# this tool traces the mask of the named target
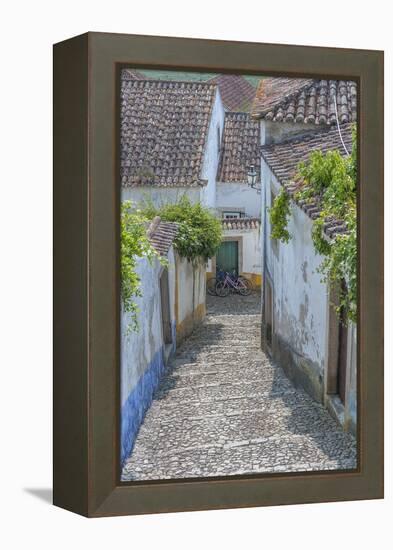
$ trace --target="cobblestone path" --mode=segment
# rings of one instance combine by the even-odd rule
[[[260,349],[260,306],[258,297],[254,294],[249,297],[233,296],[225,298],[209,298],[207,320],[179,348],[172,366],[163,380],[141,427],[131,456],[123,467],[122,481],[230,475],[251,473],[319,470],[357,467],[355,439],[341,430],[323,407],[315,402],[301,389],[295,389],[280,368],[272,364]]]

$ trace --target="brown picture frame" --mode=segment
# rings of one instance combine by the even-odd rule
[[[383,498],[383,51],[373,51],[99,33],[88,33],[54,45],[54,422],[54,505],[90,517],[366,499]],[[119,419],[119,262],[118,107],[119,67],[124,66],[180,70],[353,79],[359,86],[359,286],[358,393],[359,397],[358,426],[359,462],[357,470],[239,476],[218,479],[178,480],[120,484],[118,431]]]

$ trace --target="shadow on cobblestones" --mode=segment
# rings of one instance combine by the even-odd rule
[[[206,307],[207,305],[207,314],[214,314],[214,316],[227,315],[253,315],[261,313],[260,290],[254,290],[249,296],[245,296],[235,293],[230,293],[227,297],[207,296]]]
[[[330,416],[327,410],[317,403],[300,388],[295,388],[282,369],[273,363],[260,349],[261,320],[259,295],[254,293],[247,297],[232,295],[226,298],[208,297],[206,319],[178,349],[175,357],[166,373],[140,428],[133,451],[123,468],[122,481],[191,478],[267,473],[348,469],[356,467],[356,446],[354,438],[342,430]]]
[[[270,394],[271,401],[277,401],[276,410],[286,411],[282,418],[282,423],[288,433],[292,433],[295,438],[304,439],[308,445],[312,442],[311,448],[317,449],[323,456],[326,463],[333,461],[337,462],[337,469],[356,468],[356,448],[355,439],[351,434],[344,432],[323,406],[312,399],[303,388],[294,385],[289,381],[294,391],[283,391],[282,376],[282,371],[280,367],[276,367]],[[307,449],[299,445],[299,461],[309,460],[313,463],[313,455],[307,456]]]
[[[197,368],[202,354],[208,345],[220,341],[223,325],[217,324],[208,326],[202,325],[197,328],[190,337],[181,344],[176,351],[176,355],[167,369],[165,377],[153,398],[159,400],[166,399],[167,395],[181,382],[181,376],[176,374],[179,370]]]

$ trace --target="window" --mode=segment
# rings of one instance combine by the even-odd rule
[[[245,215],[238,211],[223,211],[222,215],[224,219],[233,218],[240,218],[244,216]]]
[[[218,124],[217,129],[217,150],[218,154],[220,153],[221,149],[221,137],[220,128]]]

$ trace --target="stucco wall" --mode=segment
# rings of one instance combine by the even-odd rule
[[[277,122],[262,120],[260,128],[261,130],[261,145],[267,145],[273,143],[279,143],[287,139],[296,135],[301,135],[311,131],[315,132],[315,130],[322,129],[322,126],[309,123],[295,123]]]
[[[347,382],[347,395],[345,417],[345,426],[354,434],[356,433],[357,421],[357,326],[353,324],[349,324],[348,345],[349,374]]]
[[[207,185],[202,189],[201,199],[202,203],[210,208],[214,208],[216,204],[216,181],[219,159],[219,146],[221,141],[224,123],[225,112],[218,88],[217,90],[212,110],[205,148],[205,152],[203,164],[201,172],[201,178],[207,180]],[[218,128],[220,132],[220,143],[218,141]]]
[[[316,400],[325,404],[332,415],[344,428],[355,434],[357,421],[356,325],[350,324],[348,328],[348,338],[345,406],[335,394],[328,394],[326,382],[328,371],[329,335],[329,315],[336,315],[329,306],[330,302],[327,284],[321,281],[322,275],[317,271],[323,259],[316,253],[312,239],[312,220],[296,205],[292,203],[288,226],[288,230],[292,237],[288,244],[270,239],[271,228],[268,214],[264,221],[266,228],[265,275],[270,278],[273,289],[273,321],[272,356],[283,367],[289,378],[306,389]],[[263,197],[267,207],[271,206],[272,192],[276,195],[280,189],[278,182],[262,159],[262,172],[265,184],[265,192]],[[267,211],[264,205],[263,212]]]
[[[175,203],[180,199],[182,195],[186,194],[193,204],[200,201],[203,193],[203,187],[164,187],[142,186],[137,187],[122,187],[121,197],[122,201],[126,200],[130,200],[137,203],[142,201],[151,200],[155,206],[160,206],[167,203]]]
[[[223,183],[217,183],[216,194],[216,207],[220,209],[220,210],[225,208],[229,210],[234,209],[244,208],[245,215],[251,217],[260,217],[261,213],[261,199],[259,194],[257,194],[256,190],[251,188],[245,183]]]
[[[205,265],[201,262],[195,267],[190,262],[176,254],[176,303],[175,307],[176,313],[176,333],[177,343],[179,343],[192,332],[197,325],[203,321],[206,313],[205,300],[206,302],[206,282]]]
[[[162,266],[157,259],[152,265],[145,259],[140,259],[136,269],[141,278],[141,288],[142,296],[135,299],[140,309],[138,315],[139,331],[128,331],[130,315],[122,310],[121,317],[121,460],[124,461],[130,453],[140,425],[143,421],[144,415],[151,402],[153,392],[157,387],[165,369],[165,358],[171,350],[164,349],[161,310],[161,299],[159,282]],[[170,303],[170,316],[173,336],[172,353],[175,348],[176,333],[175,324],[175,278],[174,253],[172,247],[168,254],[169,265],[168,270],[169,295]]]
[[[327,285],[321,281],[321,276],[317,270],[323,258],[316,254],[312,240],[312,221],[298,206],[293,205],[291,209],[292,214],[289,219],[288,229],[292,237],[288,244],[270,240],[270,224],[268,214],[266,218],[266,269],[273,283],[273,352],[293,380],[300,383],[319,401],[323,400],[323,385],[326,351],[326,320],[328,304]],[[276,195],[281,189],[275,177],[264,166],[263,170],[266,193],[267,206],[271,206],[271,188]]]

